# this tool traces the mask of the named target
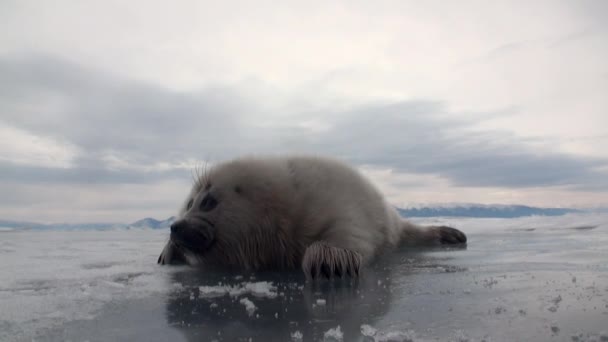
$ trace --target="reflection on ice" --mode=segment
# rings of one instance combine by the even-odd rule
[[[325,334],[340,325],[340,334],[329,334],[334,337],[340,335],[348,342],[360,336],[360,325],[386,313],[390,295],[387,285],[378,279],[391,279],[387,270],[379,274],[372,270],[360,281],[345,280],[316,283],[306,283],[304,277],[300,272],[286,273],[265,273],[249,274],[238,280],[232,274],[204,273],[191,269],[171,274],[172,282],[182,284],[180,290],[174,291],[167,299],[167,318],[169,325],[178,328],[189,341],[199,341],[202,336],[221,336],[225,340],[278,340],[289,341],[293,335],[303,336],[305,340],[324,338]]]

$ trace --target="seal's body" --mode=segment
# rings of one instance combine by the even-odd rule
[[[286,157],[240,158],[217,165],[197,179],[176,221],[171,227],[171,238],[158,259],[161,264],[179,263],[198,264],[215,267],[254,270],[273,270],[302,268],[307,276],[314,277],[321,275],[328,277],[349,275],[356,276],[362,266],[381,253],[401,244],[419,245],[466,244],[466,236],[457,229],[446,227],[421,227],[403,220],[394,208],[388,204],[378,190],[356,170],[336,160],[317,157]]]

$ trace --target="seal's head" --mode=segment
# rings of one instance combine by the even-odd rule
[[[299,263],[302,247],[293,242],[288,197],[289,189],[285,189],[284,175],[275,168],[270,168],[263,163],[257,163],[253,160],[246,161],[238,160],[215,167],[198,177],[177,219],[171,226],[171,237],[158,260],[160,264],[178,263],[247,269],[262,269],[293,268]]]

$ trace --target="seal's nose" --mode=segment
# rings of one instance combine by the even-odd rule
[[[188,224],[186,220],[179,220],[172,223],[172,224],[170,228],[171,229],[171,233],[175,233],[178,234],[184,231],[188,226]]]

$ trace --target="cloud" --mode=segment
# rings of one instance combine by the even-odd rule
[[[40,56],[18,59],[0,58],[0,109],[4,114],[0,122],[32,135],[65,142],[79,153],[71,158],[71,167],[53,167],[42,163],[38,166],[22,164],[10,154],[2,158],[0,169],[7,178],[20,182],[104,183],[150,183],[168,179],[189,177],[188,167],[195,160],[220,160],[242,154],[288,153],[320,153],[338,156],[360,165],[381,166],[405,173],[428,174],[444,178],[456,186],[509,187],[567,186],[606,189],[606,174],[594,170],[607,166],[607,160],[566,154],[547,148],[541,149],[529,145],[508,132],[474,130],[475,120],[456,119],[440,101],[408,101],[302,113],[302,108],[295,107],[287,108],[291,115],[260,115],[261,105],[251,100],[236,88],[211,88],[195,93],[181,93],[104,74],[61,60]]]
[[[28,132],[7,126],[0,126],[0,161],[10,161],[17,164],[56,167],[70,167],[75,156],[78,152],[75,146],[58,141],[34,135]]]
[[[239,98],[232,97],[228,89],[210,89],[200,94],[179,94],[160,88],[105,75],[59,60],[38,56],[38,57],[15,60],[0,60],[0,72],[3,76],[0,86],[0,94],[2,101],[3,120],[35,134],[65,139],[82,148],[88,156],[101,154],[105,151],[120,151],[142,162],[154,160],[161,156],[170,159],[179,159],[187,152],[179,148],[196,142],[202,147],[215,144],[214,139],[218,133],[231,130],[231,134],[238,136],[231,113],[243,111]]]
[[[343,121],[334,123],[332,131],[320,140],[326,149],[338,154],[347,153],[349,159],[361,164],[383,165],[403,172],[440,175],[458,186],[481,186],[526,187],[568,185],[574,186],[591,185],[606,189],[606,174],[594,170],[607,164],[607,160],[570,155],[553,150],[529,146],[507,132],[475,131],[463,121],[445,119],[441,114],[446,112],[439,103],[409,102],[369,108],[345,115]]]

